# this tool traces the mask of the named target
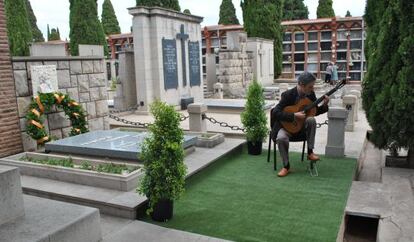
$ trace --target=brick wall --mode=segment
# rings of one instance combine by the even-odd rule
[[[20,130],[23,142],[24,150],[29,151],[37,149],[37,144],[25,133],[26,123],[25,115],[33,96],[32,90],[31,71],[31,66],[40,65],[55,65],[57,70],[57,75],[59,91],[68,95],[73,99],[80,103],[88,114],[88,126],[91,131],[98,130],[109,129],[106,78],[106,71],[104,59],[97,57],[15,57],[13,60],[13,71],[16,87],[18,114],[20,121]],[[46,129],[51,136],[60,139],[68,136],[71,129],[69,119],[65,115],[63,111],[54,109],[51,113],[47,114],[44,123]]]
[[[20,136],[19,123],[17,112],[15,85],[13,79],[12,71],[7,34],[6,23],[3,0],[0,0],[0,157],[11,155],[22,151],[22,141]]]

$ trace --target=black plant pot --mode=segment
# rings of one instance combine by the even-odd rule
[[[173,215],[173,200],[166,199],[162,199],[157,203],[155,204],[153,212],[151,214],[151,218],[155,221],[160,222],[164,222],[171,219]]]
[[[254,142],[248,141],[247,144],[248,150],[248,154],[253,155],[260,155],[262,152],[262,142]]]

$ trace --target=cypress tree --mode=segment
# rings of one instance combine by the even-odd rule
[[[319,0],[319,2],[317,10],[317,18],[326,18],[335,17],[335,13],[332,6],[333,2],[332,0]]]
[[[49,42],[50,38],[50,31],[49,24],[47,24],[47,39]]]
[[[52,28],[51,32],[49,36],[48,41],[61,40],[60,36],[60,32],[59,34],[58,29]]]
[[[182,12],[185,14],[190,14],[191,16],[191,11],[188,9],[186,9]]]
[[[284,1],[283,20],[289,20],[304,19],[308,19],[309,12],[307,7],[304,3],[303,0],[286,0]]]
[[[352,16],[349,10],[347,10],[345,17],[352,17]]]
[[[117,34],[121,32],[118,20],[117,19],[113,6],[110,0],[104,0],[102,7],[102,13],[101,17],[102,23],[103,28],[106,35]]]
[[[79,44],[102,45],[104,49],[105,55],[107,55],[108,51],[105,35],[103,31],[103,27],[98,18],[97,9],[97,4],[96,0],[70,0],[70,47],[71,55],[75,56],[79,54]]]
[[[235,24],[237,25],[239,24],[239,20],[237,18],[235,8],[231,0],[223,0],[220,7],[219,20],[218,24],[229,25]]]
[[[160,7],[177,11],[181,11],[181,9],[178,0],[136,0],[136,6],[141,6],[156,7]]]
[[[11,56],[28,56],[30,53],[29,49],[29,45],[33,40],[32,34],[25,2],[22,0],[5,0],[4,5],[7,23],[7,31],[9,42]]]
[[[37,20],[32,8],[29,0],[26,0],[26,7],[28,12],[28,16],[30,24],[34,42],[44,42],[45,40],[42,33],[39,29],[37,25]]]
[[[367,5],[366,14],[366,18],[372,20],[373,16],[369,14],[374,13],[374,18],[381,19],[378,25],[374,28],[376,32],[371,29],[368,33],[371,42],[371,46],[369,60],[368,72],[363,82],[363,104],[366,111],[367,119],[373,130],[371,141],[379,148],[409,148],[409,161],[414,167],[414,129],[412,125],[414,118],[412,114],[414,111],[414,88],[412,78],[412,74],[414,70],[414,63],[413,59],[414,53],[414,7],[409,0],[398,0],[394,1],[383,1],[381,5],[385,11],[381,13],[379,9],[375,9],[373,5]]]
[[[281,0],[245,0],[241,2],[241,6],[243,11],[244,28],[247,33],[249,37],[260,37],[270,39],[274,41],[274,75],[276,79],[281,73],[282,65],[282,27],[280,23],[282,15],[283,1]]]

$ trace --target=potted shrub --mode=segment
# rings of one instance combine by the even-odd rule
[[[246,132],[247,143],[248,149],[248,153],[252,155],[260,155],[262,150],[262,143],[265,137],[267,137],[268,132],[266,115],[264,109],[265,105],[265,101],[262,87],[255,79],[252,84],[248,87],[247,100],[244,110],[241,115],[241,120]]]
[[[184,190],[186,167],[184,163],[184,154],[183,145],[184,135],[180,125],[180,115],[175,111],[173,107],[159,101],[155,101],[151,106],[151,112],[155,119],[154,123],[149,128],[149,136],[145,139],[141,148],[140,158],[144,161],[144,168],[145,174],[138,189],[139,193],[144,194],[148,197],[149,203],[147,213],[151,216],[153,220],[163,222],[172,218],[173,212],[173,200],[177,200]]]

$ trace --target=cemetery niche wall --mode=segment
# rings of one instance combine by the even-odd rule
[[[156,7],[137,7],[128,9],[133,18],[134,49],[135,59],[135,72],[137,96],[137,102],[140,106],[140,110],[145,111],[149,111],[149,105],[157,99],[167,103],[171,105],[178,106],[183,103],[199,102],[203,102],[203,88],[201,66],[201,28],[200,24],[204,18]]]

